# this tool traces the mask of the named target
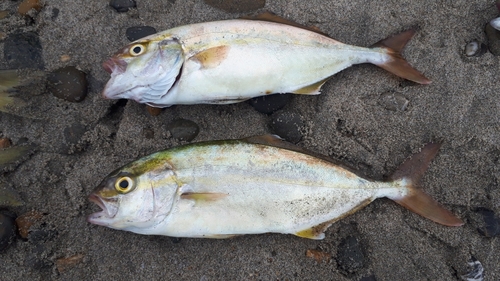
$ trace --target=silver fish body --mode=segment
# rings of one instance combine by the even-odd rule
[[[277,93],[318,94],[323,83],[334,74],[354,64],[371,63],[378,65],[402,77],[424,84],[431,83],[424,76],[414,69],[399,55],[399,51],[413,35],[413,31],[404,32],[393,38],[389,38],[372,48],[360,47],[344,44],[322,34],[295,26],[280,23],[258,20],[238,19],[194,24],[173,28],[138,40],[125,47],[104,63],[105,69],[112,75],[103,92],[104,97],[113,99],[126,98],[157,107],[166,107],[176,104],[221,103],[234,103],[258,96]]]
[[[250,139],[208,142],[183,146],[156,153],[133,162],[117,170],[107,177],[89,198],[104,209],[89,216],[88,221],[95,224],[142,234],[181,237],[225,238],[236,235],[265,233],[269,232],[290,234],[313,239],[323,239],[326,228],[336,221],[362,208],[377,198],[387,197],[439,223],[456,226],[463,224],[460,220],[413,186],[414,179],[410,176],[402,176],[387,182],[369,180],[320,156],[312,155],[298,148],[269,137],[255,137]],[[434,147],[426,150],[426,155],[438,152]],[[419,206],[412,206],[412,201]]]

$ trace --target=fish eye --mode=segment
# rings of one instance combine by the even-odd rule
[[[137,44],[130,47],[129,51],[130,55],[134,56],[138,56],[145,52],[145,48],[144,46],[140,44]]]
[[[126,193],[130,192],[133,188],[134,187],[134,183],[132,179],[129,177],[121,177],[120,179],[119,177],[115,183],[115,189],[120,193]]]

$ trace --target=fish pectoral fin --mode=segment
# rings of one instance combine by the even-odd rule
[[[213,68],[219,66],[227,57],[230,47],[226,45],[220,45],[222,46],[213,47],[202,51],[194,55],[194,56],[190,58],[193,59],[200,63],[203,68]]]
[[[193,200],[198,203],[201,202],[211,202],[219,200],[228,196],[228,194],[222,193],[201,193],[187,192],[180,195],[181,199],[184,199]]]
[[[312,84],[296,90],[291,93],[297,94],[316,95],[320,94],[320,90],[323,85],[329,78],[329,77],[325,79],[324,79]]]
[[[326,230],[326,228],[321,225],[313,227],[312,227],[298,232],[293,235],[295,235],[299,237],[304,238],[316,240],[321,240],[325,238],[324,230]]]
[[[240,17],[241,19],[254,20],[265,21],[279,23],[288,25],[304,29],[329,37],[329,35],[321,31],[318,27],[314,26],[306,26],[290,20],[286,19],[275,14],[270,12],[265,12],[254,16],[246,16]]]

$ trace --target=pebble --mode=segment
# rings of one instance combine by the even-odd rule
[[[35,9],[36,11],[40,11],[42,7],[42,5],[39,0],[25,0],[21,2],[18,8],[18,13],[20,13],[22,15],[26,15],[31,9]]]
[[[44,63],[42,57],[42,47],[38,35],[33,32],[27,32],[25,33],[19,33],[11,34],[4,40],[4,58],[10,69],[27,68],[44,69]]]
[[[337,252],[337,262],[340,268],[350,273],[352,273],[359,269],[363,267],[365,263],[365,258],[361,246],[356,238],[352,236],[347,236],[349,237],[344,238],[339,245]]]
[[[0,138],[0,149],[7,148],[11,146],[12,144],[10,140],[11,139],[5,138]]]
[[[60,258],[56,260],[56,266],[59,273],[61,273],[73,267],[78,264],[83,260],[84,256],[85,255],[79,254],[73,256],[64,258]]]
[[[256,10],[265,7],[265,0],[204,0],[206,4],[211,6],[225,11],[231,13],[235,13],[248,12]]]
[[[487,51],[487,47],[485,44],[481,43],[476,40],[474,40],[470,42],[465,46],[464,52],[467,57],[472,57],[477,56],[477,57],[482,55]]]
[[[133,41],[135,41],[144,37],[157,33],[156,29],[154,27],[148,26],[134,26],[136,27],[131,27],[127,28],[126,32],[126,36],[128,40]]]
[[[59,98],[63,99],[69,102],[80,102],[84,100],[87,94],[88,90],[88,83],[86,78],[86,74],[82,71],[73,66],[67,66],[56,70],[50,73],[47,78],[47,87],[49,91],[55,96]]]
[[[180,140],[191,141],[198,135],[199,131],[199,126],[194,122],[190,120],[184,119],[176,119],[167,125],[167,130],[171,132],[172,137],[177,139]]]
[[[16,235],[15,215],[13,213],[6,211],[0,211],[0,252],[6,249],[14,242]]]
[[[111,0],[109,4],[110,6],[120,13],[127,12],[129,9],[134,8],[137,6],[135,0]]]
[[[2,19],[8,16],[9,14],[10,13],[6,10],[1,10],[0,13],[0,19]]]
[[[282,108],[290,101],[292,94],[275,94],[264,96],[253,98],[249,100],[250,105],[256,109],[259,112],[266,114],[270,114]]]
[[[163,108],[151,107],[153,106],[146,105],[146,109],[149,114],[153,116],[158,116],[163,110]]]
[[[309,249],[306,251],[306,255],[307,257],[315,259],[318,263],[325,261],[325,262],[329,262],[331,258],[331,256],[329,253],[318,250],[313,249]]]
[[[293,112],[282,111],[276,113],[272,115],[271,128],[273,133],[288,141],[292,143],[298,143],[302,139],[302,135],[301,131],[304,126],[304,123],[301,118],[300,114]]]
[[[469,267],[467,274],[461,276],[462,280],[473,281],[483,281],[485,276],[484,275],[484,269],[481,263],[473,256],[471,256],[471,258],[467,263]]]
[[[488,39],[488,47],[491,53],[496,56],[500,56],[500,31],[499,31],[492,27],[490,23],[488,23],[485,28],[485,32]]]
[[[25,213],[16,218],[15,222],[19,230],[19,233],[22,238],[27,239],[31,227],[43,217],[43,214],[40,213],[35,211],[31,211],[26,213]]]
[[[399,93],[390,92],[386,92],[381,94],[378,100],[378,104],[385,108],[385,109],[393,111],[402,111],[406,110],[407,106],[408,106],[409,102],[405,97],[405,96]]]
[[[483,224],[480,224],[478,228],[479,233],[487,237],[494,237],[500,234],[500,218],[496,216],[494,212],[493,211],[486,208],[478,208],[476,211],[477,215],[478,213],[482,219]]]

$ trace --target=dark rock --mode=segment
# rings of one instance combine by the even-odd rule
[[[480,225],[478,228],[479,233],[487,237],[494,237],[500,234],[500,218],[496,216],[495,215],[493,211],[486,208],[478,208],[476,211],[477,215],[478,213],[482,219],[484,223],[484,224]]]
[[[271,95],[263,96],[250,99],[249,101],[250,105],[260,112],[266,114],[270,114],[282,108],[290,101],[292,94],[273,94]]]
[[[378,104],[385,108],[385,109],[393,111],[404,111],[407,107],[409,103],[409,101],[402,94],[398,93],[391,92],[387,92],[381,94],[378,100]]]
[[[355,237],[349,236],[342,240],[338,248],[337,257],[337,262],[340,268],[350,273],[354,273],[357,270],[363,267],[365,263],[365,258],[361,247],[358,241]]]
[[[16,235],[16,231],[15,216],[13,213],[5,211],[1,211],[0,214],[0,252],[4,250],[8,247],[14,242]]]
[[[88,90],[88,84],[85,73],[79,70],[73,66],[67,66],[56,70],[49,74],[47,78],[47,87],[49,91],[55,96],[70,102],[80,102],[84,100],[87,94]]]
[[[235,13],[248,12],[256,10],[265,7],[265,0],[205,0],[206,3],[211,6],[225,11],[231,13]]]
[[[113,8],[118,12],[122,13],[123,12],[127,12],[129,9],[137,7],[136,6],[136,1],[134,0],[111,0],[109,4],[112,8]]]
[[[154,130],[150,128],[143,128],[143,136],[148,139],[153,139],[154,137]]]
[[[302,135],[301,131],[304,126],[304,124],[301,117],[298,113],[282,111],[283,112],[278,112],[272,115],[271,126],[273,133],[290,142],[294,143],[298,143],[302,139]]]
[[[485,32],[488,39],[488,47],[491,53],[496,56],[500,56],[500,31],[499,31],[492,27],[490,23],[488,23],[485,28]]]
[[[173,121],[167,126],[167,128],[170,132],[172,136],[172,137],[181,140],[190,141],[192,140],[198,135],[199,131],[199,126],[194,122],[190,120],[182,119],[177,119]]]
[[[53,8],[52,11],[51,19],[54,20],[58,17],[60,10],[57,8]]]
[[[131,27],[127,28],[126,32],[126,36],[128,40],[133,41],[135,41],[144,37],[157,33],[156,29],[154,27],[148,26],[134,26],[136,27]]]
[[[20,68],[27,68],[44,69],[44,63],[42,59],[42,47],[39,38],[37,34],[33,32],[28,32],[26,33],[20,33],[12,34],[7,37],[4,42],[4,58],[7,63],[9,68],[15,69]]]

